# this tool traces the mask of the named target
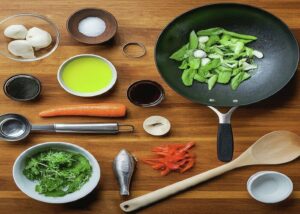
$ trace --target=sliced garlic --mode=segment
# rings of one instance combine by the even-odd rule
[[[194,51],[193,55],[195,56],[193,57],[200,58],[205,58],[207,56],[206,52],[205,52],[202,50],[197,50],[195,51]]]
[[[200,36],[198,39],[199,43],[206,43],[209,39],[209,37],[207,36]]]
[[[169,120],[164,117],[160,116],[150,116],[144,121],[143,126],[144,130],[149,134],[155,136],[161,136],[166,134],[170,131],[171,125],[169,121]]]
[[[209,58],[202,58],[201,61],[201,66],[203,66],[207,64],[211,61]]]
[[[253,53],[253,55],[257,57],[258,58],[263,58],[263,53],[257,50],[254,50]]]
[[[26,36],[26,40],[36,49],[34,50],[39,50],[39,49],[48,47],[51,43],[52,42],[52,38],[50,34],[46,31],[36,27],[32,27],[34,28],[29,29],[27,34]]]
[[[27,30],[25,26],[23,25],[11,25],[7,27],[6,27],[4,31],[4,35],[9,38],[16,39],[24,39],[26,38]]]
[[[25,58],[35,58],[34,51],[31,45],[28,41],[24,40],[13,40],[15,41],[11,41],[8,45],[8,51],[12,54],[16,56],[19,56]]]

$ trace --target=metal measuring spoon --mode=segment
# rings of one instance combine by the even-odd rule
[[[32,131],[47,132],[75,133],[81,133],[104,134],[116,134],[120,132],[134,132],[134,126],[130,125],[124,125],[116,123],[93,123],[71,124],[63,124],[41,125],[31,125],[29,121],[23,116],[18,114],[6,114],[0,116],[0,140],[9,141],[19,141],[25,139]]]

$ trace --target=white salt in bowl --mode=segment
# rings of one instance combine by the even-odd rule
[[[117,21],[113,15],[109,12],[105,10],[97,8],[85,8],[77,11],[70,15],[70,16],[67,21],[67,29],[71,36],[76,40],[83,43],[88,44],[103,44],[108,42],[112,40],[116,34],[117,33],[118,25]],[[87,36],[83,34],[83,33],[79,31],[79,25],[81,21],[86,19],[88,18],[98,18],[102,20],[105,24],[105,28],[104,32],[97,36]],[[103,28],[103,24],[97,25],[92,27],[95,28]]]
[[[287,176],[281,173],[273,171],[262,171],[256,173],[249,178],[247,184],[247,189],[250,195],[256,200],[265,203],[271,204],[280,202],[288,198],[291,194],[293,190],[293,184],[290,178]]]

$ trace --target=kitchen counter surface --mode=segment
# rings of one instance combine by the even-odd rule
[[[196,146],[192,151],[198,156],[195,167],[184,174],[173,173],[165,177],[161,177],[158,172],[139,162],[133,179],[132,192],[130,198],[135,197],[215,167],[221,165],[216,156],[217,117],[209,108],[193,103],[178,95],[167,86],[160,77],[156,69],[153,57],[153,51],[157,37],[166,24],[175,17],[188,10],[214,1],[192,0],[112,0],[102,1],[40,0],[15,1],[1,0],[2,6],[0,18],[23,12],[33,12],[47,16],[57,24],[61,33],[61,42],[57,50],[49,57],[41,61],[30,63],[15,62],[0,55],[0,82],[2,83],[11,75],[22,73],[32,74],[41,80],[43,88],[40,100],[30,103],[19,103],[8,99],[1,89],[0,96],[0,114],[14,112],[26,116],[32,123],[87,122],[117,122],[136,125],[136,132],[132,134],[109,135],[105,136],[64,134],[33,134],[25,141],[21,143],[0,142],[0,214],[38,214],[67,213],[90,214],[94,213],[112,214],[123,213],[118,206],[123,199],[119,195],[118,186],[112,171],[112,160],[121,149],[125,148],[139,158],[151,155],[150,151],[153,146],[169,143],[184,143],[190,141],[196,142]],[[289,164],[278,166],[254,166],[236,170],[207,182],[169,199],[137,212],[145,214],[190,214],[199,213],[203,214],[222,213],[238,214],[243,213],[300,213],[300,159]],[[36,144],[50,141],[74,143],[90,151],[97,159],[101,166],[101,181],[96,190],[85,199],[67,205],[51,205],[32,200],[17,189],[12,177],[12,168],[14,161],[23,150]],[[232,123],[234,128],[235,144],[234,158],[240,154],[262,135],[275,130],[289,130],[299,134],[300,120],[300,74],[296,73],[292,81],[281,91],[270,99],[257,104],[241,108],[233,114]],[[59,85],[56,79],[57,69],[62,62],[71,56],[83,53],[91,53],[100,55],[110,60],[116,66],[119,78],[114,89],[106,95],[94,98],[79,98],[66,93]],[[96,7],[108,10],[115,16],[119,24],[119,29],[113,46],[87,46],[77,42],[69,36],[65,27],[68,16],[73,12],[84,7]],[[294,181],[294,191],[291,197],[282,203],[274,205],[268,205],[257,202],[249,196],[246,190],[246,182],[251,175],[260,170],[274,170],[287,174]],[[47,108],[67,104],[78,104],[103,102],[116,101],[128,105],[128,114],[126,119],[117,119],[85,118],[81,117],[42,119],[38,117],[38,112]],[[166,92],[166,98],[160,106],[152,108],[142,108],[134,106],[127,100],[126,91],[130,84],[141,79],[155,80],[162,84]],[[260,1],[239,1],[260,7],[276,15],[287,24],[298,39],[300,39],[300,0],[268,0]],[[172,123],[171,133],[166,137],[151,137],[142,130],[143,120],[151,115],[161,115],[167,117]],[[122,53],[121,45],[131,41],[143,42],[148,50],[146,56],[139,59],[126,58]]]

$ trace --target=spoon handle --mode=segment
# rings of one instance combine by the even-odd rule
[[[228,163],[200,174],[196,175],[192,177],[173,184],[157,190],[136,198],[126,201],[120,204],[121,209],[126,212],[131,212],[136,210],[142,207],[146,206],[163,199],[194,186],[198,184],[208,180],[238,167],[235,163],[234,161],[229,163]]]

